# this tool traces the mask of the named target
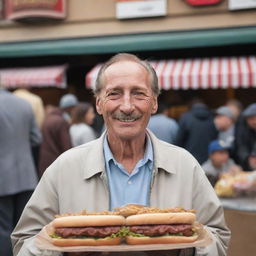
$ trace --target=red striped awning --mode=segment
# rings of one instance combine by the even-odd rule
[[[0,82],[3,87],[9,89],[13,88],[32,87],[51,87],[66,88],[67,85],[66,80],[66,71],[67,65],[62,65],[60,66],[55,66],[32,68],[26,68],[4,69],[0,69]]]
[[[181,89],[185,90],[190,89],[210,89],[242,88],[256,87],[256,56],[244,56],[242,57],[222,57],[206,58],[184,59],[171,60],[149,61],[155,69],[159,79],[159,83],[162,89],[168,90],[169,89]],[[99,70],[102,64],[97,64],[86,76],[86,87],[91,88],[95,85],[95,81]]]

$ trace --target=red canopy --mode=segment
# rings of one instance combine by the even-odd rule
[[[241,57],[222,57],[206,58],[184,59],[170,60],[150,61],[150,62],[156,71],[159,79],[159,83],[161,88],[166,90],[171,89],[181,89],[185,90],[190,89],[216,89],[221,88],[225,89],[230,87],[233,88],[243,88],[256,87],[256,56],[243,56]],[[97,64],[86,76],[86,85],[89,89],[93,87],[99,70],[102,64]]]
[[[0,82],[3,88],[11,88],[34,87],[53,87],[66,88],[66,71],[67,65],[62,65],[60,66],[39,67],[37,68],[26,68],[4,69],[0,69]]]

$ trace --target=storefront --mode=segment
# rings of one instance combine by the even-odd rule
[[[156,71],[159,79],[159,85],[163,91],[167,91],[192,90],[192,91],[199,90],[206,90],[210,91],[216,103],[220,105],[221,101],[214,96],[215,90],[224,91],[224,100],[232,99],[235,98],[235,91],[238,89],[247,89],[256,87],[256,56],[243,56],[237,57],[233,56],[231,57],[196,58],[190,59],[179,59],[167,60],[149,61]],[[97,64],[91,71],[87,73],[85,81],[87,88],[94,88],[95,83],[98,72],[102,64]],[[181,114],[180,112],[186,110],[186,106],[171,107],[171,115],[176,118]],[[173,99],[170,103],[174,103]]]
[[[183,1],[179,0],[149,1],[125,1],[107,0],[100,3],[93,0],[63,1],[16,1],[1,1],[7,14],[3,15],[0,33],[0,69],[60,65],[67,63],[67,88],[61,92],[57,92],[48,87],[51,92],[47,92],[43,89],[36,89],[36,93],[43,97],[45,104],[52,103],[56,104],[60,95],[68,91],[77,94],[81,100],[94,100],[89,88],[84,89],[84,78],[91,69],[99,63],[106,61],[110,56],[118,52],[130,52],[153,61],[170,60],[166,64],[159,62],[156,67],[164,90],[160,97],[170,105],[174,105],[184,111],[189,98],[195,96],[204,98],[212,109],[225,103],[226,99],[235,98],[241,99],[245,105],[251,103],[255,97],[253,75],[246,76],[244,72],[255,73],[253,64],[247,64],[245,59],[254,56],[256,48],[256,30],[255,15],[256,11],[253,6],[237,5],[239,1],[232,1],[232,8],[231,1]],[[136,12],[137,17],[124,17],[121,8],[118,13],[118,8],[126,4],[132,6]],[[146,13],[147,8],[137,9],[140,4],[151,6],[150,12]],[[233,61],[229,69],[226,59],[233,59],[239,60]],[[45,13],[33,12],[36,8],[43,9]],[[55,92],[56,96],[53,100],[49,100]],[[203,75],[206,69],[209,73]],[[34,5],[29,6],[30,2]],[[29,12],[24,11],[28,8]]]

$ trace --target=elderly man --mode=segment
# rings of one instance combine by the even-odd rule
[[[187,249],[175,253],[171,251],[166,255],[207,255],[225,255],[230,234],[225,224],[222,207],[198,162],[185,150],[159,140],[150,132],[146,130],[150,115],[157,111],[157,97],[159,93],[159,89],[155,72],[149,64],[130,54],[118,54],[109,60],[101,69],[97,78],[95,91],[96,99],[96,106],[98,113],[103,115],[108,130],[98,139],[64,153],[46,170],[34,194],[28,204],[12,236],[14,249],[14,255],[43,255],[35,248],[34,237],[41,229],[45,225],[53,220],[55,214],[71,212],[78,212],[84,209],[88,211],[96,211],[111,210],[118,206],[133,203],[168,208],[179,206],[189,209],[194,208],[197,212],[198,221],[206,225],[213,235],[213,243],[206,248]]]

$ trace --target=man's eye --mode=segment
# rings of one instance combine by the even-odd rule
[[[117,92],[111,92],[106,95],[109,97],[114,97],[119,95],[119,93]]]
[[[145,94],[143,92],[137,91],[132,93],[136,96],[144,96]]]

